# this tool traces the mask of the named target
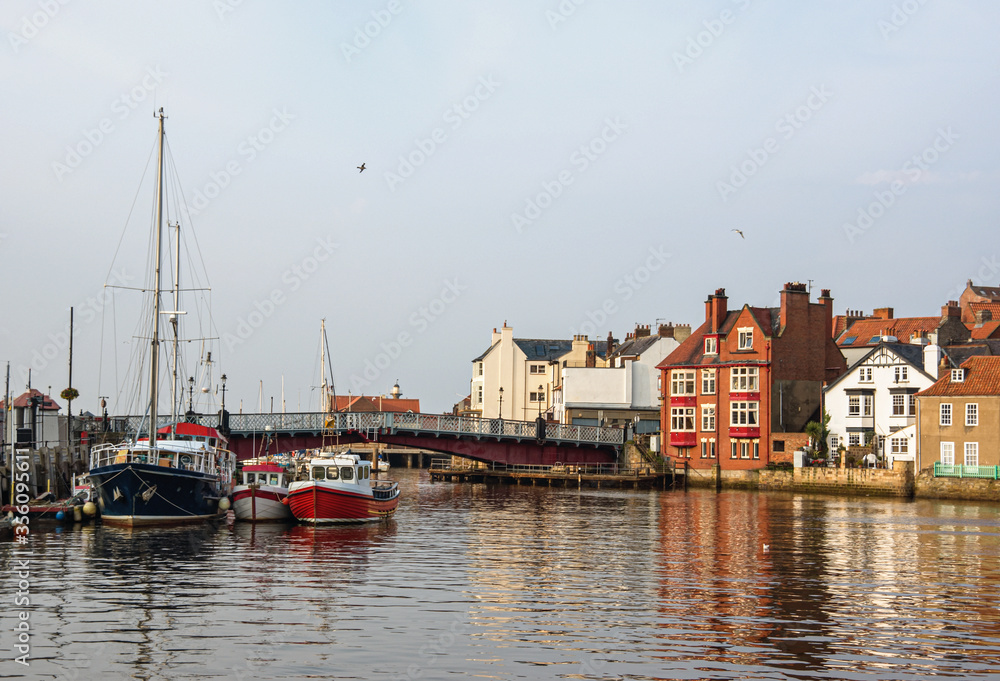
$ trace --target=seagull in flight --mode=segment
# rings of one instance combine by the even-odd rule
[[[364,162],[359,166],[356,167],[359,169],[359,173],[364,171],[366,166],[366,165]]]
[[[742,238],[745,240],[745,237],[743,233],[740,229],[735,229],[734,227],[731,231],[738,233],[741,237]]]

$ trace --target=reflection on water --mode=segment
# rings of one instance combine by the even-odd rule
[[[431,483],[421,471],[396,470],[404,495],[394,520],[363,526],[209,524],[201,528],[127,529],[89,525],[58,532],[37,527],[32,536],[32,666],[24,678],[181,679],[425,678],[856,679],[998,678],[1000,674],[1000,564],[1000,506],[732,492],[654,492]],[[13,594],[11,545],[3,545],[4,588]],[[3,632],[13,631],[13,621],[5,611]],[[4,662],[4,675],[22,673]]]

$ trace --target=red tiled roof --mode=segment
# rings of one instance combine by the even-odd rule
[[[969,309],[973,315],[978,311],[982,310],[991,311],[993,319],[1000,319],[1000,302],[984,302],[970,301],[968,304]]]
[[[708,335],[709,323],[707,320],[672,352],[658,364],[656,368],[665,368],[673,366],[704,365],[716,364],[721,363],[716,354],[705,358],[704,351],[704,337]],[[766,337],[771,337],[774,330],[773,323],[773,313],[777,311],[772,308],[759,308],[747,306],[757,323],[761,328]],[[719,337],[726,338],[735,326],[742,312],[741,308],[728,311],[719,330]]]
[[[706,321],[665,358],[658,364],[657,368],[665,368],[673,366],[680,366],[700,363],[704,356],[704,336],[709,327],[710,321]]]
[[[335,411],[342,412],[346,411],[387,412],[409,412],[420,413],[419,399],[397,398],[374,396],[346,396],[336,395]]]
[[[46,411],[57,411],[61,407],[50,397],[42,393],[36,389],[31,389],[12,400],[12,407],[17,408],[25,408],[30,406],[29,403],[30,398],[34,396],[41,396],[43,401],[39,408]],[[0,400],[0,410],[4,409],[6,405],[3,400]]]
[[[864,347],[877,345],[883,335],[896,337],[899,342],[909,342],[913,333],[917,331],[930,332],[937,329],[941,321],[941,317],[911,317],[909,318],[881,319],[867,319],[855,321],[837,340],[837,346],[842,347]],[[843,341],[848,338],[856,338],[853,342],[848,344]]]
[[[994,338],[1000,338],[1000,319],[983,323],[983,325],[977,327],[974,322],[965,324],[970,329],[971,340],[982,340]]]
[[[960,367],[966,370],[964,380],[959,382],[951,382],[951,371],[946,371],[942,377],[930,387],[918,393],[919,396],[952,396],[975,395],[1000,395],[1000,356],[974,356],[967,359]]]

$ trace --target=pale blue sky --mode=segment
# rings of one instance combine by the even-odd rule
[[[17,392],[34,362],[33,384],[57,393],[66,385],[66,352],[61,337],[71,304],[77,308],[74,384],[83,396],[74,406],[96,411],[102,322],[93,312],[155,137],[154,106],[166,108],[168,138],[189,205],[230,167],[239,171],[193,218],[213,288],[213,311],[220,334],[233,334],[274,291],[281,301],[243,342],[223,344],[218,366],[229,375],[228,407],[255,410],[259,389],[278,403],[283,375],[287,410],[316,408],[318,321],[326,317],[338,392],[387,393],[395,380],[428,411],[444,411],[469,391],[470,361],[488,347],[491,329],[508,321],[517,337],[568,338],[581,331],[622,337],[638,323],[701,323],[706,294],[725,286],[732,305],[772,305],[784,281],[813,279],[814,288],[832,288],[836,312],[893,305],[898,315],[932,315],[970,279],[998,286],[998,96],[1000,4],[982,1],[734,2],[387,2],[143,1],[99,3],[8,0],[0,8],[0,150],[0,249],[8,294],[0,305],[0,360],[9,360]],[[364,371],[402,333],[410,341],[384,369]],[[323,243],[337,245],[307,278],[298,276]],[[68,173],[69,147],[87,149],[87,138],[98,141]],[[100,392],[116,394],[106,359]],[[132,252],[138,277],[146,255],[141,247]],[[610,303],[609,318],[588,325]],[[133,327],[121,320],[118,343]]]

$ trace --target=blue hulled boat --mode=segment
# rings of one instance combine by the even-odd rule
[[[133,442],[103,445],[92,449],[90,478],[95,486],[103,522],[130,525],[190,523],[215,517],[228,508],[226,501],[232,485],[236,457],[225,448],[225,441],[214,428],[182,422],[159,429],[155,447],[151,446],[148,438],[139,438]]]
[[[161,343],[161,317],[168,317],[172,328],[171,415],[170,424],[162,427],[148,426],[144,432],[154,432],[156,437],[142,436],[137,432],[120,444],[105,444],[92,449],[89,476],[95,488],[103,522],[116,524],[141,525],[201,522],[227,509],[235,468],[235,456],[225,448],[226,441],[215,429],[178,419],[179,403],[184,393],[178,389],[180,333],[177,319],[186,313],[180,310],[180,224],[176,222],[177,240],[174,250],[177,265],[173,279],[173,308],[168,310],[162,309],[161,271],[162,267],[164,208],[164,115],[162,107],[159,111],[158,158],[154,240],[155,258],[151,285],[143,289],[151,295],[151,305],[148,389],[149,400],[144,407],[146,424],[157,424]],[[193,414],[193,379],[192,377],[188,413]],[[138,394],[143,393],[141,382]]]

